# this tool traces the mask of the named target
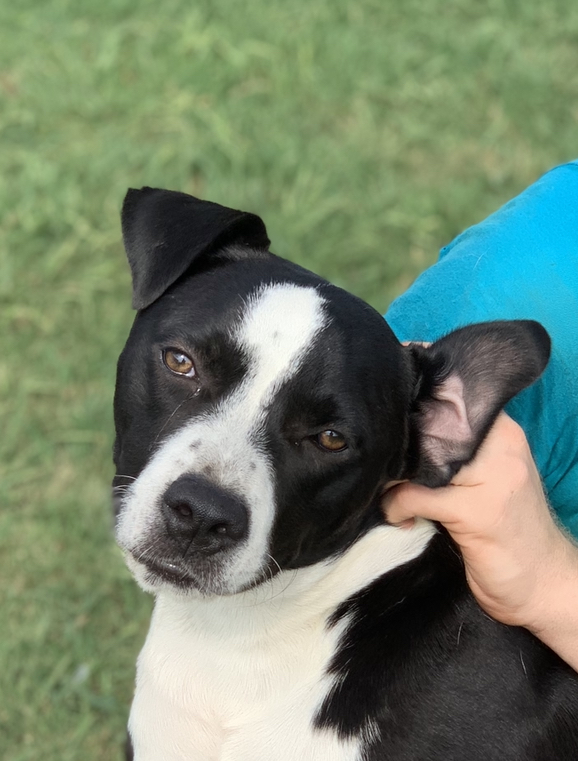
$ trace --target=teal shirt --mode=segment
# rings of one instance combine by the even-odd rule
[[[439,261],[420,276],[407,292],[394,301],[385,317],[400,340],[432,341],[458,327],[474,322],[499,319],[533,319],[543,323],[552,338],[552,357],[541,379],[510,402],[506,410],[524,429],[553,507],[563,524],[578,538],[578,165],[577,161],[553,169],[522,193],[484,221],[470,228],[441,250]]]

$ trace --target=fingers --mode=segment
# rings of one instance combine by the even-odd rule
[[[525,434],[519,425],[505,414],[501,413],[472,462],[460,469],[451,482],[453,486],[481,486],[480,494],[490,497],[492,495],[496,496],[496,492],[504,494],[518,489],[530,480],[539,482],[539,477]]]
[[[495,495],[496,490],[503,494],[514,490],[528,478],[528,471],[534,467],[525,436],[520,426],[505,414],[501,412],[474,460],[458,472],[448,486],[434,489],[407,482],[389,489],[382,501],[382,507],[388,521],[392,524],[410,526],[412,519],[418,516],[444,523],[448,528],[458,530],[481,528],[479,524],[482,516],[478,509],[479,503],[489,505],[482,514],[484,522],[492,522],[496,517],[491,511],[496,512],[502,508],[504,502]]]
[[[530,455],[529,447],[523,430],[516,422],[505,413],[501,412],[487,435],[473,461],[461,469],[452,480],[452,483],[462,483],[466,484],[471,481],[479,481],[480,472],[486,471],[489,463],[496,465],[500,463],[503,457],[526,457]]]
[[[387,492],[382,499],[381,505],[388,522],[394,525],[410,527],[414,517],[420,517],[441,522],[450,521],[455,517],[454,490],[451,486],[443,487],[434,490],[427,487],[407,482],[394,487]]]

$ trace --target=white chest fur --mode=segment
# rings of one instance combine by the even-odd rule
[[[333,683],[325,673],[346,622],[328,629],[327,620],[339,603],[383,573],[420,554],[435,531],[431,523],[419,522],[411,531],[384,526],[373,530],[336,561],[278,575],[270,583],[235,596],[198,599],[164,592],[157,600],[150,631],[138,662],[136,691],[129,723],[137,761],[328,761],[359,761],[363,737],[343,742],[332,732],[313,728],[313,719]]]

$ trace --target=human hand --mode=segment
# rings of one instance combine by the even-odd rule
[[[512,419],[502,412],[474,460],[458,472],[447,487],[433,489],[410,483],[404,483],[389,489],[382,502],[389,522],[410,529],[416,516],[441,522],[458,545],[463,555],[468,583],[480,606],[492,617],[506,624],[524,626],[546,641],[550,638],[547,630],[553,623],[553,608],[557,590],[568,589],[568,581],[578,582],[578,551],[556,525],[549,510],[540,479],[523,431]],[[560,610],[565,609],[570,601],[560,600]],[[573,632],[578,646],[578,628]]]

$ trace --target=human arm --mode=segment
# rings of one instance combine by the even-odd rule
[[[406,292],[393,302],[385,317],[400,341],[411,340],[433,341],[464,325],[491,320],[531,319],[542,323],[552,339],[552,350],[549,364],[540,379],[509,402],[505,410],[524,430],[551,506],[561,524],[578,540],[578,340],[578,165],[578,160],[552,170],[485,220],[465,231],[441,251],[439,261],[424,272]]]
[[[410,531],[414,516],[418,516],[442,522],[460,548],[464,559],[468,583],[480,606],[495,619],[504,623],[527,628],[578,671],[578,548],[556,524],[549,509],[538,473],[523,431],[514,421],[502,412],[473,462],[459,471],[448,486],[433,490],[416,484],[404,483],[391,488],[384,497],[383,506],[389,522],[403,525]]]

